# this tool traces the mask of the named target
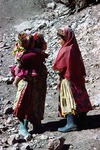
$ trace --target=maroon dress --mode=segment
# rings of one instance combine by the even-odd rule
[[[20,96],[18,97],[16,106],[14,109],[14,115],[18,117],[20,121],[21,120],[26,119],[30,121],[31,123],[35,124],[39,122],[43,119],[45,103],[46,92],[47,84],[46,86],[47,71],[46,67],[44,64],[45,58],[45,54],[42,54],[30,52],[31,53],[24,54],[21,59],[21,62],[22,68],[18,75],[18,76],[22,77],[22,80],[19,82],[23,82],[22,81],[27,83],[23,88],[19,87],[20,90],[21,88]],[[20,86],[20,84],[17,85]],[[16,96],[17,98],[17,95]]]

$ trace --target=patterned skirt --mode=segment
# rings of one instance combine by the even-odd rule
[[[46,91],[47,87],[46,82],[47,74],[43,74],[45,75],[39,76],[31,77],[33,78],[29,81],[22,80],[18,83],[18,87],[17,91],[16,96],[13,107],[14,111],[14,115],[20,120],[27,119],[32,123],[40,122],[43,118],[44,112],[45,103]]]
[[[88,94],[86,89],[84,86],[83,88],[77,87],[73,84],[68,81],[67,79],[64,79],[61,81],[60,90],[59,104],[58,107],[59,105],[58,110],[58,116],[62,116],[64,117],[69,113],[70,113],[74,114],[83,112],[87,113],[90,110],[92,110],[92,108]]]

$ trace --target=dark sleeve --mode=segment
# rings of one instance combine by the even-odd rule
[[[35,66],[40,66],[40,64],[42,64],[45,60],[45,58],[43,54],[39,53],[29,52],[31,53],[24,54],[21,59],[21,68],[31,68]]]
[[[30,62],[32,62],[35,58],[36,60],[37,54],[36,53],[30,52],[31,53],[24,54],[21,59],[21,61],[25,63]]]

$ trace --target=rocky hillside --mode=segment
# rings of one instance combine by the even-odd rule
[[[89,125],[86,129],[72,133],[64,134],[63,136],[66,138],[66,142],[65,149],[74,150],[95,150],[93,149],[99,150],[100,146],[99,144],[100,142],[100,109],[100,45],[100,4],[96,5],[91,5],[79,12],[74,12],[68,7],[62,4],[51,2],[53,3],[48,3],[47,7],[42,9],[39,6],[35,7],[31,0],[27,1],[22,0],[21,2],[12,0],[7,1],[1,0],[0,3],[0,10],[2,10],[2,14],[0,14],[0,68],[1,66],[0,73],[0,133],[0,150],[11,149],[29,149],[41,150],[45,149],[49,139],[51,138],[55,138],[62,135],[62,134],[54,130],[54,132],[48,131],[39,135],[34,133],[32,141],[28,142],[18,140],[18,120],[12,117],[12,105],[15,95],[16,89],[14,89],[12,84],[9,84],[12,79],[10,71],[10,67],[14,62],[14,57],[12,53],[13,48],[16,41],[18,32],[23,31],[31,33],[38,31],[44,34],[46,40],[48,44],[47,52],[49,56],[46,63],[48,70],[48,78],[47,82],[48,84],[48,88],[46,102],[46,109],[43,123],[46,125],[50,125],[55,127],[59,119],[57,116],[57,100],[58,96],[57,87],[56,74],[52,71],[52,66],[56,56],[59,49],[59,46],[57,42],[57,38],[56,33],[58,28],[62,26],[68,25],[72,27],[75,32],[76,36],[84,61],[86,69],[87,74],[86,81],[86,85],[88,92],[90,96],[91,102],[95,109],[89,113],[88,121]],[[85,136],[86,140],[82,138]],[[57,121],[55,123],[52,121]],[[46,123],[49,122],[49,124]]]

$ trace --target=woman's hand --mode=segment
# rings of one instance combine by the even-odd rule
[[[15,70],[15,76],[19,73],[19,69],[20,70],[18,65],[17,64],[14,70]]]
[[[20,82],[21,78],[18,76],[16,76],[14,81],[13,84],[14,87],[18,88],[18,83]]]
[[[60,77],[61,76],[57,75],[57,80],[58,86],[60,83]]]
[[[13,85],[13,86],[17,88],[18,86],[18,85],[14,80]]]

